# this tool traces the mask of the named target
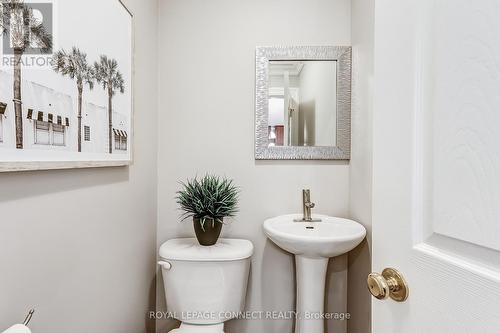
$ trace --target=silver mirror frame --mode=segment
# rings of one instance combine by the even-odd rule
[[[255,149],[255,159],[260,160],[350,160],[351,134],[351,87],[352,47],[342,46],[277,46],[275,47],[256,47],[256,70]],[[337,61],[337,128],[336,147],[316,147],[288,146],[268,147],[268,141],[269,75],[269,62],[275,60],[324,60]]]

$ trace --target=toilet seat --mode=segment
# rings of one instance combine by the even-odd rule
[[[181,323],[181,325],[178,329],[174,329],[168,333],[224,333],[223,328],[223,323],[219,324],[211,325],[195,325],[183,323]]]

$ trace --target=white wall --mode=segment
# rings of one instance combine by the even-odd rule
[[[157,89],[157,2],[153,0],[125,0],[135,16],[136,38],[135,59],[135,164],[128,168],[113,168],[0,174],[0,330],[22,320],[30,306],[37,310],[31,324],[33,332],[65,333],[112,332],[130,333],[147,332],[146,311],[154,306],[156,218]]]
[[[352,31],[353,65],[352,106],[352,143],[350,169],[350,210],[351,218],[363,224],[367,230],[367,240],[349,254],[349,261],[348,310],[351,314],[352,319],[348,322],[348,333],[368,333],[371,329],[371,297],[366,288],[366,278],[371,269],[371,232],[372,198],[372,113],[373,106],[372,99],[374,37],[374,0],[352,0]]]
[[[299,135],[299,145],[316,146],[328,146],[335,145],[336,141],[336,128],[337,124],[336,117],[336,97],[335,92],[337,88],[336,82],[337,78],[336,62],[314,61],[316,62],[306,62],[300,74],[300,95],[299,118],[299,128],[301,132]]]
[[[160,0],[160,76],[158,229],[158,245],[173,237],[193,235],[192,225],[188,222],[181,224],[174,198],[180,180],[210,172],[234,178],[241,187],[241,211],[233,224],[224,228],[224,237],[238,237],[250,239],[257,248],[253,257],[247,304],[248,310],[290,310],[294,308],[294,271],[293,258],[268,241],[262,231],[262,223],[268,217],[301,210],[301,188],[310,188],[317,208],[313,211],[339,216],[348,216],[349,168],[348,163],[311,161],[255,162],[254,157],[254,121],[255,49],[256,45],[350,45],[350,15],[351,0],[267,0],[245,1],[223,0]],[[227,333],[274,332],[292,332],[291,320],[267,321],[231,321],[227,326]],[[164,309],[163,287],[160,283],[157,288],[159,310]],[[331,293],[337,267],[331,264],[328,286]],[[176,323],[158,321],[158,332],[164,332]],[[335,295],[330,293],[328,297],[329,311]],[[329,331],[332,332],[334,323],[330,322]]]

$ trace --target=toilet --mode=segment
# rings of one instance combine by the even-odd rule
[[[249,240],[233,239],[220,239],[216,245],[210,246],[201,246],[195,238],[170,239],[160,247],[159,254],[165,293],[168,313],[176,319],[182,322],[179,329],[175,329],[170,333],[223,333],[224,322],[237,317],[244,310],[246,293],[250,266],[250,259],[253,253],[254,246]]]

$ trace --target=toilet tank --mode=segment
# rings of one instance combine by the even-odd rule
[[[250,258],[253,253],[253,246],[250,241],[238,239],[220,239],[216,245],[210,246],[200,246],[195,238],[171,239],[160,247],[159,254],[165,291],[167,310],[170,315],[183,322],[191,324],[218,324],[236,317],[244,308],[250,264]]]

